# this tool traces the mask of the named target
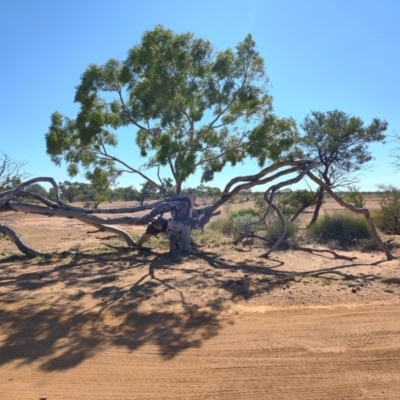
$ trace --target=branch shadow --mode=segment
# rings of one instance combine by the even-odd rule
[[[382,261],[366,264],[350,262],[323,269],[312,269],[300,272],[285,270],[282,260],[249,258],[236,261],[228,261],[219,254],[203,251],[185,256],[172,256],[147,250],[139,252],[127,251],[123,252],[88,254],[69,254],[31,259],[23,258],[2,260],[0,280],[0,365],[15,362],[19,365],[35,363],[41,370],[48,372],[72,368],[98,353],[112,347],[136,351],[147,345],[155,346],[160,357],[167,362],[188,349],[201,347],[206,341],[219,334],[226,325],[234,322],[225,311],[231,302],[245,300],[286,286],[302,276],[336,274],[345,279],[360,278],[344,269],[356,270],[358,266],[379,265]],[[399,278],[391,278],[385,283],[399,286]],[[379,275],[370,274],[365,279],[383,280]],[[205,289],[213,296],[203,296]]]
[[[230,293],[230,300],[247,300],[259,294],[271,291],[286,284],[293,279],[293,274],[277,269],[285,265],[283,261],[271,258],[262,262],[261,265],[257,265],[257,261],[249,259],[244,262],[233,263],[229,262],[215,254],[206,252],[198,252],[195,257],[204,261],[216,271],[223,270],[233,272],[241,272],[242,276],[238,278],[230,278],[225,275],[216,275],[214,279],[221,288]],[[270,265],[265,265],[267,261]]]
[[[195,255],[200,259],[204,260],[211,267],[216,270],[239,271],[243,272],[243,277],[236,279],[221,279],[220,284],[222,288],[231,293],[231,300],[235,300],[242,299],[247,300],[257,295],[270,292],[276,289],[289,287],[292,283],[301,281],[302,278],[311,276],[316,277],[323,277],[331,275],[335,275],[347,281],[352,280],[367,284],[369,282],[376,281],[388,285],[400,285],[400,280],[397,278],[383,278],[378,274],[366,274],[356,275],[342,270],[357,270],[357,267],[373,266],[377,266],[388,261],[385,259],[375,261],[371,263],[361,263],[349,260],[347,264],[337,265],[332,267],[320,269],[312,269],[304,271],[289,271],[278,268],[285,266],[283,261],[276,259],[269,258],[262,261],[260,266],[252,259],[237,263],[227,262],[218,255],[211,253],[203,252]],[[324,255],[316,254],[316,256],[326,258]],[[327,259],[333,261],[332,257]]]
[[[217,335],[224,325],[220,317],[221,307],[200,307],[186,299],[185,292],[178,288],[176,280],[168,278],[167,267],[171,265],[168,256],[153,254],[106,254],[62,258],[44,263],[42,259],[38,259],[16,263],[8,261],[4,262],[0,282],[0,365],[16,361],[18,365],[36,363],[41,370],[48,372],[72,368],[101,351],[112,346],[135,351],[146,345],[155,345],[161,358],[168,361],[187,349],[200,347],[203,342]],[[171,292],[175,293],[167,307],[163,307],[162,297]],[[153,300],[158,298],[161,308],[151,307]],[[162,271],[166,277],[157,277]]]

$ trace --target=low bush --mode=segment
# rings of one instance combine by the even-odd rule
[[[276,243],[280,238],[283,232],[283,227],[281,221],[276,217],[269,225],[265,236],[268,241],[272,244]],[[286,220],[286,235],[284,240],[278,248],[286,248],[291,247],[295,240],[296,235],[298,231],[298,226],[293,222],[289,220]]]
[[[245,229],[246,226],[250,224],[255,223],[249,227],[249,232],[255,232],[266,227],[263,223],[257,224],[259,218],[256,210],[249,208],[244,208],[237,211],[229,213],[228,217],[219,219],[215,221],[211,222],[210,227],[211,230],[217,231],[227,236],[235,236]]]
[[[225,235],[229,236],[233,235],[234,229],[235,229],[234,224],[234,222],[228,218],[221,218],[217,220],[210,223],[209,227],[211,230],[219,232]]]
[[[299,209],[305,206],[310,207],[316,205],[316,198],[314,198],[314,193],[306,189],[302,189],[300,190],[296,190],[287,194],[280,196],[278,201],[278,205],[284,214],[287,215],[295,214]]]
[[[372,214],[372,218],[377,227],[383,232],[387,234],[391,234],[400,235],[400,190],[394,186],[388,185],[390,186],[382,186],[379,188],[383,189],[382,197],[380,203],[381,208],[377,211]]]
[[[358,187],[354,186],[350,186],[348,192],[344,193],[342,196],[345,201],[353,205],[354,207],[359,208],[363,208],[365,204],[365,198],[363,194]]]
[[[255,198],[254,202],[256,210],[258,215],[264,215],[268,207],[268,205],[266,201],[264,200],[264,196],[262,195],[257,195]]]
[[[348,213],[339,213],[341,214],[330,215],[326,215],[323,217],[318,219],[315,224],[311,225],[308,230],[316,242],[323,244],[328,244],[332,242],[337,243],[339,247],[347,248],[358,244],[356,243],[363,239],[370,239],[371,235],[367,223],[364,218]]]
[[[240,215],[233,218],[232,219],[235,228],[234,235],[238,235],[240,232],[244,231],[247,226],[250,225],[247,229],[248,232],[253,232],[253,233],[261,229],[265,228],[265,225],[262,223],[258,223],[259,221],[259,217],[251,215],[252,214],[247,214],[243,215]]]
[[[204,231],[198,230],[192,230],[192,237],[195,243],[201,246],[207,245],[207,247],[219,247],[224,244],[228,243],[231,240],[221,235],[219,231],[212,230],[207,227]]]
[[[253,208],[249,207],[247,208],[243,208],[236,211],[232,212],[229,214],[229,218],[232,219],[236,218],[240,216],[250,215],[251,216],[258,216],[258,212]]]

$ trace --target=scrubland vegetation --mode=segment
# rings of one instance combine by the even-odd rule
[[[277,204],[285,204],[286,225],[287,229],[284,243],[280,249],[289,249],[292,245],[317,244],[324,245],[334,249],[348,250],[352,249],[367,250],[376,250],[368,225],[365,219],[346,210],[320,215],[316,223],[306,226],[298,221],[292,221],[291,218],[302,205],[302,201],[309,202],[313,197],[308,190],[297,190],[289,193],[285,193],[278,197]],[[232,212],[227,209],[227,216],[211,223],[206,230],[205,236],[219,237],[221,241],[228,239],[232,240],[245,229],[249,232],[265,238],[268,244],[274,244],[282,235],[282,223],[273,213],[265,222],[260,220],[265,209],[265,203],[260,195],[255,194],[250,196],[254,202],[254,206],[240,209]],[[378,200],[380,208],[372,212],[372,218],[382,235],[400,235],[400,190],[393,186],[381,187],[381,192],[364,194],[354,187],[342,195],[349,203],[359,208],[364,206],[367,198],[372,196]],[[215,236],[216,232],[221,236]],[[311,208],[314,203],[310,202]]]

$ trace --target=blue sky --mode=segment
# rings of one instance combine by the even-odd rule
[[[26,160],[31,177],[52,176],[58,181],[69,179],[65,170],[54,165],[46,154],[44,136],[50,123],[50,114],[56,110],[71,117],[76,115],[77,105],[73,103],[75,88],[82,73],[90,63],[102,64],[110,58],[123,59],[132,46],[139,42],[144,31],[153,29],[158,23],[178,33],[190,31],[199,37],[208,39],[220,50],[234,46],[250,32],[266,64],[276,114],[281,117],[293,117],[300,123],[311,110],[324,111],[337,109],[361,118],[368,124],[374,116],[386,120],[389,124],[388,134],[400,133],[400,3],[396,0],[235,0],[170,1],[154,0],[143,1],[133,0],[52,0],[4,0],[1,5],[0,18],[1,89],[0,104],[0,150],[18,160]],[[397,146],[389,141],[385,145],[379,144],[371,146],[375,159],[372,164],[374,170],[361,176],[360,186],[363,190],[374,191],[377,184],[399,184],[399,174],[391,164],[390,150]],[[227,168],[209,185],[222,186],[235,175],[258,173],[257,163],[248,162],[234,170]],[[133,132],[123,132],[123,149],[119,155],[136,167],[140,165]],[[140,180],[130,174],[121,180],[119,184],[139,186]],[[197,175],[187,183],[195,187],[199,182]]]

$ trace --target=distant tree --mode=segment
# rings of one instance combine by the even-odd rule
[[[27,186],[25,190],[30,192],[38,194],[44,197],[48,197],[49,193],[42,185],[35,183],[37,184],[34,184]]]
[[[129,187],[118,187],[113,190],[110,196],[110,199],[114,201],[137,201],[139,198],[139,191],[132,186],[127,186]]]
[[[69,203],[73,203],[75,200],[79,201],[77,198],[80,196],[80,202],[81,200],[82,202],[83,193],[82,188],[82,184],[80,183],[75,182],[75,183],[69,181],[65,181],[61,183],[59,183],[60,194],[62,198],[69,202]]]
[[[173,179],[171,178],[163,178],[161,181],[161,183],[160,194],[166,197],[167,197],[171,196],[175,194],[176,190]]]
[[[107,177],[103,174],[103,181],[97,177],[94,178],[92,183],[63,181],[65,182],[59,183],[60,196],[64,200],[70,203],[78,202],[82,202],[86,203],[86,206],[90,208],[97,208],[100,203],[109,200],[112,192],[109,186],[109,182]],[[50,189],[49,194],[50,198],[54,199],[54,194],[53,189]]]
[[[363,168],[373,158],[367,146],[371,143],[383,141],[388,124],[384,121],[374,118],[369,126],[365,126],[361,119],[337,110],[333,110],[325,113],[312,111],[304,120],[301,126],[304,132],[301,142],[306,157],[317,160],[319,164],[315,171],[321,180],[331,188],[336,188],[354,183],[356,179],[353,173]],[[321,186],[318,193],[317,201],[311,225],[317,220],[323,199],[324,190]]]
[[[112,154],[112,149],[118,145],[117,130],[121,128],[131,127],[142,157],[148,157],[144,167],[153,168],[167,167],[173,176],[175,192],[179,194],[185,181],[197,170],[202,169],[202,182],[212,181],[215,173],[221,171],[227,163],[235,165],[249,156],[256,159],[261,166],[269,159],[278,160],[289,149],[296,135],[295,122],[291,119],[279,119],[272,112],[272,98],[268,93],[268,81],[263,60],[256,50],[255,43],[250,34],[232,50],[216,51],[208,40],[196,38],[192,33],[176,34],[158,25],[154,30],[145,32],[140,43],[130,49],[127,57],[123,62],[111,59],[101,66],[92,63],[82,75],[75,96],[75,102],[79,103],[80,109],[76,118],[72,119],[58,112],[52,113],[50,126],[46,136],[47,153],[58,166],[62,160],[66,161],[70,176],[76,175],[82,166],[89,179],[92,168],[101,168],[111,178],[125,172],[137,173],[156,187],[163,188],[135,167]]]
[[[143,205],[146,199],[157,199],[157,194],[159,194],[159,188],[155,185],[152,183],[148,181],[147,181],[141,184],[141,191],[140,189],[138,200],[140,205]]]
[[[108,200],[109,200],[111,194],[111,190],[110,186],[111,182],[110,178],[105,171],[103,171],[99,166],[90,171],[86,175],[91,183],[88,187],[88,193],[87,191],[88,198],[84,201],[86,201],[87,205],[93,208],[97,208],[99,204]]]
[[[292,218],[292,221],[297,218],[298,215],[307,208],[316,205],[316,195],[312,191],[305,189],[300,189],[286,193],[285,193],[279,197],[278,205],[281,207],[282,211],[285,215],[292,215],[296,218]]]
[[[17,161],[6,154],[2,153],[0,156],[0,191],[10,189],[14,187],[20,183],[22,179],[26,178],[29,174],[23,169],[27,162],[21,161]]]
[[[202,184],[201,184],[195,188],[189,190],[192,194],[201,199],[203,200],[201,201],[205,201],[208,199],[214,199],[221,196],[222,192],[221,189],[217,187],[213,187]]]

